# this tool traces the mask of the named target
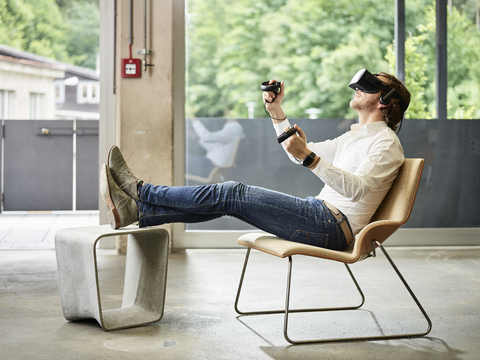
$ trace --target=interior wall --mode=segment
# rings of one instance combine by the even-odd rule
[[[130,0],[122,0],[117,2],[116,53],[116,82],[117,86],[116,119],[117,126],[116,141],[133,172],[144,181],[156,184],[173,185],[173,106],[172,79],[173,75],[172,52],[173,41],[172,26],[172,1],[158,1],[146,0],[147,8],[145,19],[144,0],[132,0],[132,57],[144,59],[144,55],[137,55],[137,51],[145,48],[144,26],[146,21],[146,29],[147,49],[152,49],[152,55],[147,55],[147,63],[154,65],[148,66],[145,72],[142,67],[141,78],[121,78],[121,58],[129,58],[130,10]]]
[[[173,61],[172,57],[173,35],[173,27],[172,1],[157,1],[147,0],[146,32],[147,48],[152,50],[152,55],[147,55],[147,63],[155,66],[148,66],[146,71],[142,69],[140,78],[122,78],[121,58],[129,58],[129,46],[130,24],[132,22],[132,57],[143,60],[145,55],[137,55],[137,50],[145,49],[144,36],[144,0],[133,0],[130,10],[130,0],[117,0],[116,4],[103,0],[100,9],[105,13],[114,12],[114,36],[101,43],[101,47],[109,45],[109,41],[114,42],[114,56],[111,63],[114,67],[114,79],[105,78],[107,88],[112,81],[115,101],[114,113],[115,117],[114,124],[108,124],[109,114],[104,114],[100,137],[104,139],[112,136],[114,131],[114,143],[119,146],[127,162],[135,174],[144,181],[156,184],[173,185],[173,180]],[[100,149],[100,164],[105,163],[108,149],[112,144],[105,140]],[[101,223],[107,223],[105,206],[100,206]],[[109,72],[113,70],[104,64],[103,71]],[[108,62],[108,51],[102,61]],[[109,90],[104,89],[102,84],[102,93]],[[164,226],[170,231],[172,226]]]
[[[142,70],[141,78],[121,78],[121,58],[129,58],[129,35],[130,17],[129,0],[120,0],[117,5],[117,28],[116,71],[117,95],[117,129],[116,140],[132,170],[145,181],[170,185],[172,181],[172,167],[173,105],[172,82],[172,4],[168,1],[147,1],[147,48],[153,50],[153,55],[147,56],[147,61],[155,66],[148,67],[146,72]],[[144,49],[144,0],[134,0],[132,9],[133,31],[132,57],[143,59],[143,55],[137,55],[137,50]]]

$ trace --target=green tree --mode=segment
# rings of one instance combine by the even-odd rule
[[[375,72],[387,69],[387,63],[383,58],[381,50],[378,46],[378,39],[371,37],[363,38],[359,33],[353,33],[349,36],[352,38],[347,44],[343,44],[338,47],[322,62],[322,66],[327,70],[317,79],[317,88],[323,89],[317,93],[318,101],[324,104],[321,108],[323,111],[321,116],[327,118],[336,117],[341,114],[346,118],[354,118],[357,116],[355,111],[349,107],[349,103],[355,93],[347,85],[350,81],[354,73],[344,71],[344,69],[359,69],[368,68]],[[363,44],[360,48],[355,44]]]
[[[95,69],[97,55],[99,51],[99,21],[100,17],[98,0],[82,1],[76,1],[64,2],[60,6],[60,10],[63,16],[64,22],[67,30],[64,39],[67,51],[71,59],[71,63],[80,66]]]
[[[433,103],[431,98],[434,94],[430,93],[430,99],[426,94],[426,89],[433,86],[431,79],[429,80],[428,74],[429,64],[429,57],[418,50],[425,49],[425,43],[428,38],[428,27],[420,26],[423,32],[421,35],[408,37],[405,42],[405,63],[406,75],[405,84],[412,96],[408,110],[405,114],[405,118],[416,119],[428,119],[433,117],[432,110]],[[395,73],[395,52],[393,44],[387,47],[387,53],[386,58],[389,64],[390,72]],[[430,23],[430,27],[433,25]]]
[[[480,118],[480,101],[476,95],[480,89],[480,71],[477,66],[471,66],[480,62],[480,32],[476,29],[476,25],[454,7],[448,13],[448,37],[447,42],[448,64],[447,114],[448,118],[456,119],[463,118]],[[436,117],[435,98],[435,39],[436,33],[435,4],[431,4],[425,8],[423,22],[417,25],[416,34],[406,39],[405,49],[406,85],[412,94],[411,104],[406,114],[407,118],[427,119]],[[389,45],[386,58],[394,71],[395,56],[393,46]]]
[[[448,117],[457,119],[462,118],[473,118],[480,119],[480,100],[477,94],[480,94],[480,68],[476,65],[480,63],[480,32],[474,22],[467,17],[467,14],[463,14],[455,7],[448,14],[448,37],[447,41],[448,61],[448,89],[447,93],[448,111]]]
[[[68,62],[70,58],[66,49],[64,39],[66,28],[63,22],[62,16],[54,0],[32,0],[28,1],[16,0],[3,0],[0,23],[2,27],[2,35],[0,39],[1,43],[10,46],[46,57],[62,61]]]
[[[188,92],[187,115],[192,116],[224,116],[247,117],[246,102],[256,101],[256,116],[265,116],[258,83],[272,78],[285,81],[287,95],[284,102],[284,107],[289,117],[306,117],[305,110],[312,107],[322,109],[321,117],[352,117],[356,115],[348,106],[352,93],[347,84],[356,71],[365,67],[373,72],[394,71],[394,5],[390,2],[340,0],[333,2],[326,0],[190,0],[188,30]],[[406,116],[412,118],[435,118],[435,7],[432,0],[417,0],[408,4],[406,11],[406,29],[409,35],[406,42],[406,82],[413,95],[412,103]],[[472,21],[455,8],[449,16],[449,117],[477,116],[478,102],[474,95],[480,83],[479,67],[469,65],[478,63],[479,45],[479,34]]]
[[[9,0],[0,0],[0,43],[11,47],[18,48],[22,48],[24,43],[23,36],[24,30],[18,26],[14,25],[19,22],[19,19],[25,17],[23,8],[14,9],[18,11],[12,11],[12,7],[16,6]]]
[[[95,68],[99,34],[99,17],[98,0],[83,1],[79,0],[70,0],[58,1],[59,5],[53,0],[0,0],[0,43],[15,48],[60,61],[86,67]]]

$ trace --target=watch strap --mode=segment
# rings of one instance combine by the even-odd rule
[[[309,154],[303,159],[302,164],[303,166],[308,167],[313,163],[316,155],[314,152],[312,152]]]

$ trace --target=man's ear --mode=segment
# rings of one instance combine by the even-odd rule
[[[379,109],[388,107],[391,105],[391,101],[389,104],[385,105],[381,103],[380,104],[380,100],[377,107]]]

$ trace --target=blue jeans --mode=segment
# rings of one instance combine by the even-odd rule
[[[175,187],[160,186],[144,183],[140,186],[138,206],[140,227],[152,226],[176,222],[189,223],[202,222],[215,219],[227,215],[237,218],[262,230],[288,240],[335,250],[344,250],[347,246],[344,234],[339,224],[323,202],[313,197],[303,199],[274,191],[230,181],[211,185]]]

